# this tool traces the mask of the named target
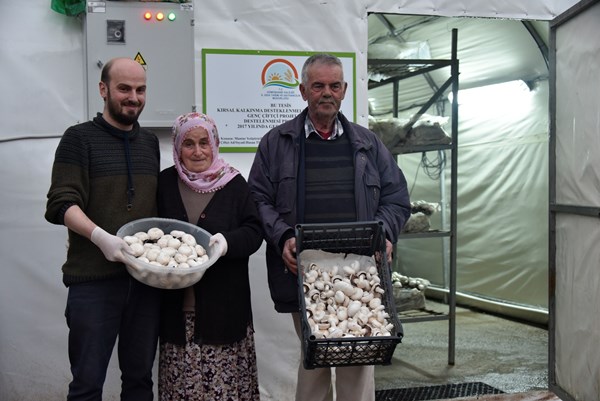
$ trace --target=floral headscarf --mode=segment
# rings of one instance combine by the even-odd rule
[[[200,193],[205,193],[217,191],[223,187],[234,177],[240,172],[231,166],[219,157],[219,137],[216,125],[213,119],[206,115],[194,112],[182,115],[176,119],[172,129],[173,149],[173,157],[175,166],[182,181],[193,190]],[[189,131],[199,127],[204,128],[208,133],[208,137],[212,152],[213,161],[211,165],[206,171],[199,173],[190,172],[186,169],[181,160],[181,146]]]

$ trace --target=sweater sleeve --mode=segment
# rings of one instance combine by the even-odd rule
[[[63,218],[66,204],[79,206],[84,210],[88,200],[89,186],[89,179],[88,168],[89,164],[87,147],[84,141],[74,128],[69,128],[64,134],[60,141],[55,154],[55,158],[52,169],[50,189],[47,194],[47,200],[45,217],[48,222],[55,224],[63,224]]]

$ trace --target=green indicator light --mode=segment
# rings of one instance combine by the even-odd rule
[[[167,18],[168,18],[169,21],[174,21],[176,18],[176,16],[174,12],[170,12],[172,13],[169,13]]]

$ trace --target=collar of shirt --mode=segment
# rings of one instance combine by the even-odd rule
[[[331,133],[330,137],[325,140],[333,140],[342,135],[344,131],[342,125],[337,116],[336,117],[334,124],[333,132]],[[307,138],[313,132],[323,139],[324,139],[315,128],[308,115],[305,120],[304,126],[305,130],[305,134]]]

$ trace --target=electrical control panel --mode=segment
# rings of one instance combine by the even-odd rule
[[[184,113],[195,111],[194,24],[192,3],[151,2],[131,1],[87,1],[85,24],[85,39],[87,94],[87,116],[90,120],[99,112],[103,112],[104,103],[99,93],[99,83],[102,68],[107,61],[115,57],[125,57],[134,59],[144,66],[147,76],[146,105],[138,121],[144,127],[171,127],[176,117]]]

